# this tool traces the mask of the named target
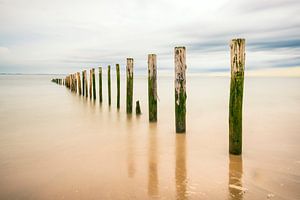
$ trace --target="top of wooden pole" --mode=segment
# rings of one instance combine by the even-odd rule
[[[245,39],[243,38],[235,38],[237,39],[232,39],[230,42],[230,46],[231,52],[230,50],[231,58],[231,74],[242,73],[244,72],[245,60]]]

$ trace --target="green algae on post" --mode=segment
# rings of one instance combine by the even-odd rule
[[[116,64],[116,68],[117,82],[117,109],[121,108],[120,107],[120,69],[119,64]]]
[[[93,89],[93,99],[96,100],[96,85],[95,74],[95,70],[93,67],[92,71],[92,75]]]
[[[157,66],[156,55],[154,54],[149,54],[148,57],[148,101],[149,117],[149,121],[152,122],[156,122],[157,120]]]
[[[245,39],[233,39],[230,43],[231,68],[230,96],[229,105],[229,153],[231,154],[240,155],[242,152],[242,116],[243,94],[244,77],[245,61]]]
[[[111,78],[110,71],[111,67],[112,66],[108,65],[108,73],[107,77],[108,75],[107,81],[108,79],[108,103],[110,107],[111,104]]]
[[[136,101],[136,114],[139,115],[141,114],[140,104],[139,101]]]
[[[129,115],[130,114],[132,113],[133,95],[133,58],[127,58],[126,73],[127,84],[126,87],[126,111]]]
[[[102,67],[99,67],[99,100],[101,104],[102,102]]]
[[[186,90],[186,67],[187,69],[186,62],[186,51],[185,47],[175,47],[175,99],[175,115],[176,129],[176,133],[185,133],[186,129],[186,97],[187,99]]]

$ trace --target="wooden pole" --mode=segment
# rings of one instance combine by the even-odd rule
[[[96,85],[95,74],[95,70],[93,67],[92,72],[92,77],[93,87],[92,85],[93,89],[93,99],[96,100]]]
[[[108,79],[108,103],[110,107],[111,104],[111,77],[110,73],[111,67],[112,66],[108,65],[108,73],[107,77],[108,75],[107,81]]]
[[[141,114],[140,104],[139,101],[136,101],[136,114],[139,115]]]
[[[231,76],[230,89],[229,112],[229,150],[230,154],[240,155],[242,152],[242,115],[243,93],[244,78],[245,60],[245,39],[233,39],[230,43],[231,67]]]
[[[117,109],[120,109],[120,69],[119,64],[116,64],[116,68],[117,82]]]
[[[77,93],[77,83],[76,74],[77,73],[73,74],[74,82],[74,92]]]
[[[176,133],[185,133],[186,129],[186,97],[187,99],[186,90],[186,67],[187,69],[186,62],[186,51],[185,47],[175,47],[175,113],[176,129]]]
[[[154,54],[149,54],[148,57],[148,101],[149,117],[149,121],[152,122],[156,122],[157,120],[157,66],[156,55]]]
[[[78,88],[78,92],[80,96],[82,91],[81,89],[81,85],[80,72],[77,72],[77,78]]]
[[[89,91],[90,99],[92,99],[92,84],[93,86],[92,81],[92,71],[90,68],[90,78]]]
[[[88,71],[84,70],[84,74],[85,84],[85,95],[87,99],[88,97],[88,85],[87,76],[87,72]]]
[[[85,96],[85,82],[84,75],[84,71],[82,71],[82,96]]]
[[[127,58],[126,73],[127,84],[126,93],[126,110],[127,114],[131,114],[132,113],[133,95],[133,58]]]
[[[102,102],[102,67],[99,67],[99,98],[101,104]]]

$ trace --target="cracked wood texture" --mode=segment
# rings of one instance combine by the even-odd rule
[[[149,54],[148,57],[148,101],[149,117],[149,121],[152,122],[156,122],[157,120],[157,62],[156,55],[154,54]]]
[[[244,77],[245,59],[245,39],[233,39],[230,43],[231,68],[230,96],[229,105],[229,150],[230,154],[240,155],[242,152],[242,116],[243,94]]]
[[[126,83],[127,81],[126,90],[126,111],[129,115],[130,114],[132,113],[133,97],[133,61],[134,63],[133,58],[127,58],[126,73]]]
[[[186,67],[187,69],[186,62],[186,51],[185,47],[175,47],[175,99],[175,115],[176,129],[176,133],[185,133],[186,129],[186,97],[187,99],[186,90]]]

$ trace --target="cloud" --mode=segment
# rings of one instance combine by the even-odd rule
[[[139,0],[126,1],[116,0],[91,0],[87,1],[55,0],[29,0],[25,1],[13,0],[2,0],[0,4],[0,45],[9,48],[9,54],[3,54],[0,63],[0,72],[20,72],[55,73],[66,73],[86,67],[119,63],[124,67],[127,57],[134,57],[136,69],[147,69],[147,53],[154,53],[158,54],[158,62],[160,69],[173,71],[173,51],[175,46],[187,46],[187,61],[189,72],[200,71],[224,71],[229,70],[229,40],[236,37],[246,38],[247,63],[249,68],[256,69],[281,66],[288,67],[299,64],[299,59],[294,56],[300,54],[300,30],[299,1],[291,0],[257,1],[259,0],[231,1],[221,0],[207,1],[191,0],[184,3],[178,0],[155,0],[151,1]]]

